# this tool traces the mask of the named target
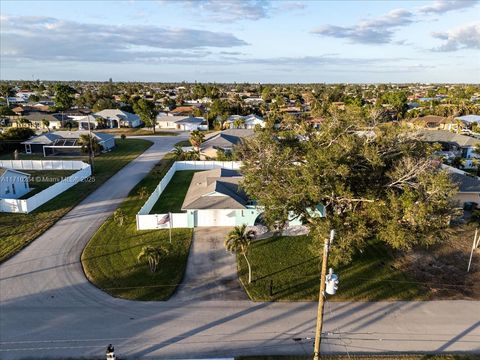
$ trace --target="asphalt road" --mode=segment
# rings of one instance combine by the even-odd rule
[[[310,354],[312,350],[312,338],[315,323],[316,307],[315,303],[255,303],[239,300],[225,301],[219,300],[175,299],[165,302],[135,302],[112,298],[96,288],[86,280],[79,260],[83,248],[94,233],[133,187],[174,144],[183,138],[154,137],[155,145],[123,169],[71,211],[54,226],[17,255],[0,266],[0,359],[87,357],[102,358],[107,344],[113,343],[121,359],[148,358],[187,358],[230,357],[238,355],[281,354]],[[459,351],[480,352],[480,302],[466,301],[430,302],[327,303],[322,350],[326,352]]]

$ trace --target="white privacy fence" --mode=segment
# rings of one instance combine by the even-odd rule
[[[0,162],[0,167],[8,168],[12,169],[25,171],[32,170],[80,170],[38,193],[26,199],[0,199],[0,212],[21,213],[28,213],[34,210],[91,175],[91,166],[81,161],[73,161],[53,160],[49,161],[43,160],[5,160]]]
[[[0,160],[0,167],[8,168],[18,170],[80,170],[90,166],[82,161],[76,160]]]
[[[172,178],[176,171],[187,170],[209,170],[219,168],[234,170],[239,170],[242,162],[226,161],[176,161],[171,167],[165,175],[137,214],[137,230],[157,229],[168,228],[178,228],[193,227],[193,223],[192,214],[186,213],[153,214],[149,214]]]

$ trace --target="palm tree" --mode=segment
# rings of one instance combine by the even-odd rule
[[[124,222],[126,218],[126,216],[123,211],[123,210],[119,208],[114,211],[113,216],[114,221],[120,226],[123,226]]]
[[[141,251],[137,257],[137,261],[139,262],[144,261],[148,263],[151,272],[155,272],[159,264],[162,257],[167,251],[164,249],[160,247],[156,248],[152,246],[148,245],[147,246],[143,246]]]
[[[205,137],[203,133],[198,130],[194,130],[196,131],[192,131],[191,135],[189,140],[192,146],[198,151],[200,150],[200,146],[202,143]]]
[[[47,128],[48,132],[50,131],[49,127],[50,123],[47,119],[42,119],[42,124]]]
[[[15,93],[13,88],[9,85],[6,83],[2,83],[4,84],[0,84],[0,97],[3,97],[6,101],[7,107],[11,106],[10,105],[8,97],[14,96]]]
[[[93,154],[98,153],[102,150],[102,146],[98,143],[97,137],[91,136],[87,134],[84,134],[79,137],[79,145],[81,145],[81,151],[84,153],[91,153]],[[90,142],[91,140],[91,144],[90,146]]]
[[[175,155],[178,160],[182,160],[185,154],[185,153],[181,145],[175,145],[173,151],[172,151]]]
[[[242,127],[245,123],[245,120],[242,118],[236,118],[233,123],[234,128],[238,129]]]
[[[252,230],[248,230],[245,224],[235,227],[227,236],[224,243],[226,250],[232,252],[243,255],[246,261],[248,268],[248,284],[250,284],[252,280],[252,272],[251,265],[247,257],[247,253],[252,240],[255,238],[255,232]]]

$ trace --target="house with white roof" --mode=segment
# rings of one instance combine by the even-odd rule
[[[262,117],[255,114],[251,114],[246,116],[236,115],[231,116],[226,120],[224,124],[224,128],[228,128],[232,129],[236,128],[243,129],[253,129],[257,126],[264,128],[265,126],[265,122]]]
[[[8,168],[0,167],[0,199],[17,199],[21,197],[30,191],[29,183],[29,179],[30,175],[26,173],[16,170]]]
[[[107,123],[107,127],[113,128],[128,127],[132,127],[132,128],[140,126],[142,122],[138,115],[127,112],[122,110],[116,109],[106,109],[92,114],[96,117],[100,117]]]
[[[201,117],[186,116],[164,115],[159,114],[156,119],[157,128],[162,129],[172,129],[184,131],[204,130],[208,130],[208,124],[205,118]]]

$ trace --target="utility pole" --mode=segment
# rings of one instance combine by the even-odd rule
[[[324,249],[322,261],[322,265],[319,294],[319,301],[317,315],[316,331],[315,335],[314,352],[314,360],[319,360],[320,356],[320,351],[321,335],[323,323],[323,313],[324,307],[325,291],[327,271],[327,267],[329,248],[334,238],[335,234],[335,230],[330,230],[330,237],[326,239],[324,245]]]

